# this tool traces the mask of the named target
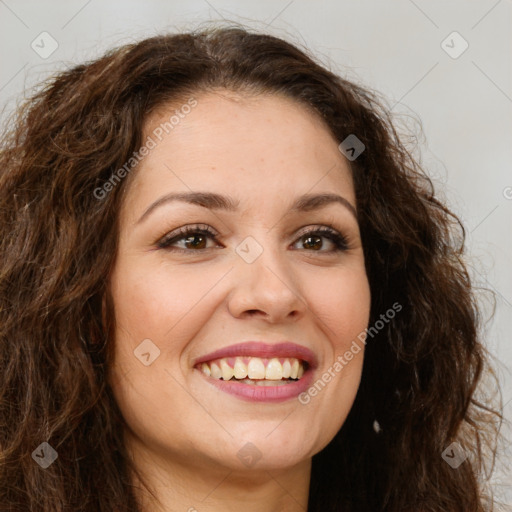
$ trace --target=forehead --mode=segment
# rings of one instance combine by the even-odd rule
[[[235,197],[255,197],[256,192],[266,191],[267,197],[279,198],[284,194],[302,194],[308,192],[338,191],[355,203],[350,166],[338,149],[338,144],[323,120],[306,107],[286,97],[268,94],[246,95],[222,90],[185,97],[182,101],[164,105],[149,115],[144,125],[143,140],[152,139],[155,143],[149,154],[141,160],[133,177],[132,188],[136,188],[139,201],[149,201],[157,194],[172,190],[213,190],[230,194]],[[191,108],[183,108],[189,103],[192,96],[196,105]]]

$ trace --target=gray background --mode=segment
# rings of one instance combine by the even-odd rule
[[[467,258],[472,278],[477,286],[493,290],[497,300],[495,316],[485,324],[485,338],[495,361],[503,392],[504,411],[508,421],[512,420],[512,345],[510,338],[512,323],[512,171],[512,86],[511,82],[512,44],[512,6],[510,0],[434,1],[419,0],[371,1],[300,0],[232,1],[223,0],[163,1],[107,1],[94,0],[48,1],[0,0],[0,46],[2,53],[0,76],[0,102],[3,108],[2,119],[12,110],[25,89],[54,72],[99,56],[106,49],[166,30],[173,31],[192,29],[209,20],[238,22],[306,46],[327,66],[384,94],[397,117],[397,123],[406,123],[419,137],[422,126],[424,136],[419,138],[422,162],[432,177],[438,193],[461,218],[467,230]],[[512,473],[504,463],[512,454],[502,449],[498,470],[492,480],[495,494],[512,508]],[[482,306],[488,319],[492,308],[489,298],[481,291]],[[465,43],[470,46],[458,56]],[[57,48],[48,56],[53,45]]]

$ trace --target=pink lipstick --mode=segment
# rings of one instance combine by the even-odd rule
[[[312,380],[314,370],[317,366],[317,360],[315,354],[308,348],[288,341],[272,344],[256,341],[251,341],[226,347],[197,358],[194,362],[194,366],[208,383],[223,391],[248,401],[267,402],[277,402],[287,400],[297,396],[308,388]]]

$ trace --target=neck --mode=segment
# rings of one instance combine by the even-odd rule
[[[307,510],[311,468],[311,457],[291,467],[275,469],[264,469],[248,468],[244,470],[222,466],[212,461],[191,457],[181,461],[178,456],[166,457],[161,453],[150,452],[137,441],[132,438],[132,442],[128,446],[128,450],[145,483],[150,487],[152,494],[147,491],[136,475],[132,476],[136,497],[142,512],[240,512],[303,512]]]

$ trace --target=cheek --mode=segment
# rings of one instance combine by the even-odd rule
[[[330,340],[336,352],[344,351],[349,344],[367,327],[370,313],[370,292],[368,280],[363,268],[354,269],[341,269],[336,273],[331,272],[320,278],[309,279],[308,290],[308,306],[319,320],[319,326]]]
[[[368,326],[370,311],[370,291],[366,273],[362,267],[334,271],[322,278],[311,279],[308,296],[308,306],[317,320],[317,326],[324,334],[329,343],[324,354],[325,358],[321,368],[310,388],[299,397],[299,401],[314,419],[309,426],[309,436],[316,437],[321,448],[325,447],[344,423],[351,409],[360,384],[364,354],[364,344],[358,338]]]
[[[117,274],[112,277],[112,293],[115,306],[116,318],[120,329],[124,329],[132,335],[135,340],[153,337],[164,344],[172,332],[173,344],[177,343],[184,331],[191,328],[196,323],[190,321],[191,316],[202,308],[196,307],[218,279],[214,273],[192,272],[178,267],[172,269],[165,265],[145,270],[143,265],[131,268],[127,264],[124,269],[120,266]]]
[[[182,390],[179,362],[182,351],[191,338],[200,320],[197,316],[201,311],[200,300],[215,282],[214,277],[197,273],[193,274],[163,266],[145,269],[140,263],[131,265],[121,261],[111,278],[111,292],[115,307],[116,325],[115,348],[115,359],[111,367],[109,379],[116,400],[125,419],[132,430],[142,437],[153,431],[169,431],[169,425],[173,425],[172,429],[174,438],[184,440],[187,427],[174,417],[174,409],[191,410],[198,407],[190,399],[190,395]],[[151,363],[146,367],[142,357],[142,345],[145,353],[149,351]],[[199,417],[205,411],[194,411]],[[149,339],[153,345],[146,343]]]

